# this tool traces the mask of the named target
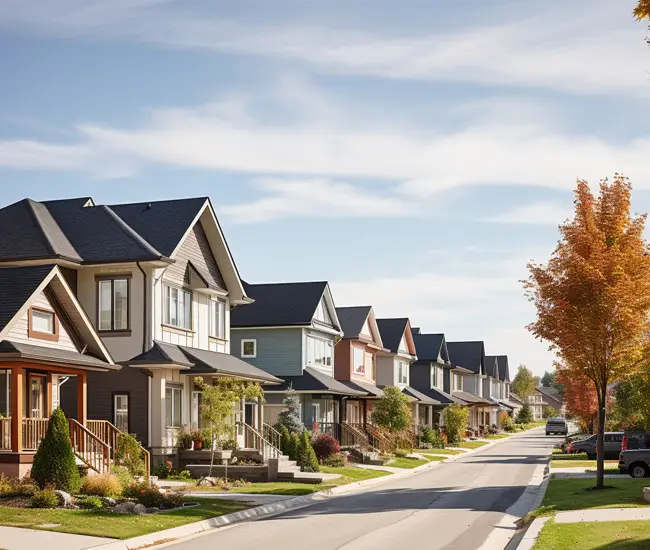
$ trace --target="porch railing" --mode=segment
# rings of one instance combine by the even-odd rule
[[[119,437],[123,432],[107,420],[86,420],[86,426],[87,430],[100,440],[108,445],[109,449],[109,455],[111,460],[115,460]],[[151,464],[150,453],[142,446],[139,447],[143,456],[145,467],[145,477],[149,479]]]
[[[45,437],[50,419],[44,418],[22,418],[22,430],[23,450],[28,451],[36,451],[39,447],[41,440]]]
[[[271,425],[264,423],[263,428],[262,434],[265,440],[266,440],[279,450],[281,447],[281,434],[274,428]]]
[[[340,441],[341,447],[353,448],[363,453],[368,452],[379,452],[379,447],[377,446],[375,438],[363,430],[363,425],[358,425],[346,423],[341,423],[341,437]]]
[[[0,418],[0,450],[11,450],[11,418]]]
[[[246,448],[257,450],[262,456],[265,462],[271,459],[278,459],[281,455],[280,449],[269,442],[256,430],[244,422],[236,421],[236,429],[241,433],[243,432],[245,444]]]
[[[74,419],[68,419],[70,430],[70,438],[75,455],[90,468],[101,474],[109,472],[111,466],[110,449],[109,445],[101,440],[85,427]]]
[[[340,425],[337,423],[322,422],[318,422],[313,424],[314,432],[317,433],[328,434],[332,436],[337,439],[340,439]]]

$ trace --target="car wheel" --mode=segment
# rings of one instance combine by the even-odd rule
[[[633,478],[643,478],[647,477],[650,473],[647,465],[641,463],[637,463],[632,465],[629,469],[629,475]]]

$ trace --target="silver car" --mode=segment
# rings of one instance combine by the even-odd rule
[[[635,450],[621,451],[619,458],[619,471],[623,474],[628,474],[633,478],[639,478],[650,477],[650,449],[639,449]]]

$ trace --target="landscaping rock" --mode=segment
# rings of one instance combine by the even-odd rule
[[[57,490],[55,493],[59,500],[59,506],[66,507],[64,508],[69,508],[73,507],[73,499],[71,495],[63,491]]]
[[[109,497],[103,497],[102,500],[103,503],[107,506],[113,507],[117,505],[117,501],[113,498]]]
[[[214,478],[205,477],[198,481],[197,487],[201,487],[216,486],[216,479]]]
[[[115,506],[112,511],[115,513],[122,514],[127,514],[131,513],[125,508],[124,504],[120,504],[120,505]]]
[[[149,514],[155,514],[160,512],[160,509],[156,507],[149,507],[151,508],[146,508],[146,513]]]
[[[132,502],[126,502],[121,505],[129,512],[132,512],[136,506],[136,503]]]
[[[133,508],[132,512],[137,515],[143,515],[147,514],[147,509],[144,505],[140,504],[138,504]]]

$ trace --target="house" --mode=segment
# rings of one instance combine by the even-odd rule
[[[342,421],[353,426],[357,426],[365,430],[366,425],[371,422],[372,404],[383,396],[383,390],[377,386],[376,357],[379,352],[389,352],[384,347],[375,315],[371,306],[362,306],[358,307],[338,307],[336,310],[343,334],[342,339],[336,344],[334,352],[334,374],[335,378],[350,389],[364,394],[346,399],[342,417]]]
[[[412,362],[418,359],[409,318],[393,318],[391,319],[378,319],[377,321],[383,344],[388,351],[381,351],[377,353],[377,383],[380,387],[391,386],[397,386],[408,396],[412,404],[413,422],[413,431],[417,434],[422,426],[432,427],[434,420],[434,407],[439,408],[443,403],[419,391],[410,384],[410,372]]]
[[[76,419],[69,420],[74,454],[89,467],[102,474],[108,469],[111,452],[106,442],[99,441],[93,434],[99,425],[88,417],[88,378],[90,374],[105,379],[120,369],[94,328],[90,319],[75,296],[61,268],[53,264],[0,267],[0,474],[22,477],[30,470],[36,450],[45,434],[52,411],[60,406],[60,388],[71,379],[77,381],[73,404]],[[5,248],[5,243],[0,236],[0,248]]]
[[[283,384],[265,389],[264,423],[274,425],[282,409],[285,390],[292,388],[301,396],[302,420],[308,428],[330,433],[339,438],[340,421],[345,417],[344,402],[348,399],[367,395],[366,391],[352,389],[334,377],[334,348],[343,335],[331,291],[328,282],[297,282],[293,283],[249,284],[245,286],[247,295],[255,300],[253,304],[233,310],[231,319],[232,335],[232,354],[281,380]]]
[[[546,399],[546,395],[537,388],[536,388],[531,395],[526,398],[527,403],[529,404],[531,408],[533,413],[533,418],[535,422],[544,418],[544,408],[549,404]]]
[[[444,334],[423,334],[419,328],[413,328],[412,333],[417,353],[417,359],[410,364],[410,383],[413,388],[439,403],[431,408],[434,414],[433,425],[444,425],[444,408],[454,403],[465,404],[463,400],[453,395],[451,387],[453,378],[453,387],[458,391],[462,391],[463,383],[462,379],[463,374],[472,372],[465,369],[452,366],[450,359]]]
[[[496,356],[498,362],[499,386],[500,384],[498,400],[501,406],[504,406],[512,417],[515,417],[518,411],[523,406],[523,402],[511,398],[509,364],[507,355]]]
[[[208,381],[223,376],[276,385],[280,380],[230,355],[230,309],[251,304],[209,198],[198,198],[129,204],[97,205],[89,196],[84,198],[37,202],[27,199],[0,209],[0,227],[7,228],[0,241],[0,262],[4,265],[55,263],[59,266],[70,288],[110,354],[123,368],[107,375],[92,371],[87,374],[88,416],[112,424],[112,429],[133,433],[150,449],[156,461],[174,454],[178,431],[185,425],[201,426],[201,392],[195,388],[194,379],[198,374]],[[233,416],[241,424],[237,435],[243,443],[244,432],[261,428],[262,406],[258,403],[243,403]],[[59,384],[61,408],[73,416],[77,413],[70,404],[79,391],[78,377]]]
[[[559,390],[554,387],[546,387],[542,386],[537,389],[542,394],[544,401],[548,402],[548,405],[557,411],[558,415],[564,417],[566,414],[566,408],[563,397]]]
[[[496,425],[499,429],[501,426],[499,416],[501,412],[512,413],[514,407],[510,405],[505,397],[506,386],[502,381],[501,370],[507,370],[507,356],[485,356],[486,375],[483,381],[484,385],[484,396],[488,398],[498,406],[497,414],[492,416],[491,420],[495,420],[490,425]]]
[[[469,425],[473,429],[478,429],[482,426],[488,426],[496,423],[499,409],[498,404],[487,395],[484,395],[484,380],[487,376],[486,369],[484,343],[480,341],[471,341],[467,342],[448,342],[447,346],[451,362],[471,372],[463,375],[463,391],[453,391],[453,395],[463,400],[470,409]]]

